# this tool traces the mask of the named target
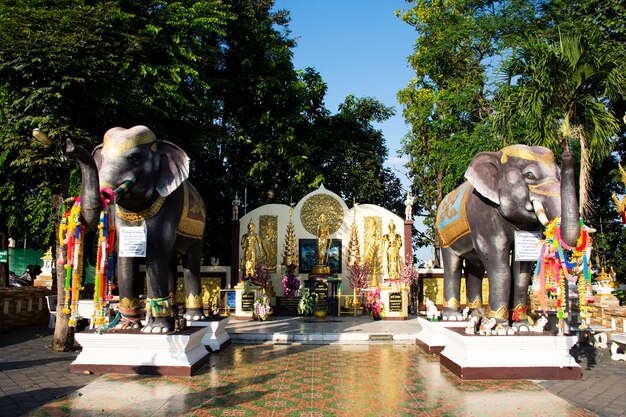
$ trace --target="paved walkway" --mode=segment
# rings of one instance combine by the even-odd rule
[[[95,380],[98,376],[94,375],[70,374],[69,365],[79,352],[58,353],[51,351],[49,347],[52,343],[53,330],[44,325],[40,326],[31,326],[0,333],[0,416],[7,417],[20,416],[49,402],[66,396]]]
[[[52,330],[40,326],[0,333],[0,416],[43,415],[61,416],[122,415],[126,416],[283,415],[345,415],[500,416],[529,415],[552,416],[593,416],[592,412],[601,417],[626,417],[626,363],[611,361],[608,350],[588,348],[575,352],[583,368],[582,381],[462,381],[440,366],[436,356],[425,355],[412,344],[405,343],[401,338],[364,344],[353,343],[324,345],[323,339],[348,333],[361,334],[411,334],[402,326],[412,326],[410,322],[374,322],[366,318],[342,318],[320,322],[295,319],[254,323],[233,321],[228,325],[229,332],[237,344],[233,344],[212,355],[210,362],[198,375],[191,378],[69,374],[68,367],[77,352],[59,354],[50,351]],[[317,328],[319,345],[303,345],[276,338],[275,334],[296,335]],[[241,345],[248,336],[247,343],[274,340],[274,344]],[[258,335],[251,338],[245,333]]]

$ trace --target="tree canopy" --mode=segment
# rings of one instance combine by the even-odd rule
[[[434,212],[442,197],[463,181],[463,172],[477,151],[494,150],[511,143],[540,144],[551,148],[558,153],[564,137],[574,146],[575,155],[583,162],[583,173],[589,171],[593,182],[590,199],[597,210],[594,215],[591,210],[585,219],[589,223],[606,222],[612,205],[606,190],[621,189],[621,185],[612,182],[618,175],[607,176],[599,173],[600,166],[616,168],[616,159],[623,156],[624,124],[619,122],[625,110],[626,29],[623,23],[626,6],[617,0],[543,0],[538,2],[526,0],[493,1],[489,0],[407,0],[410,7],[397,15],[417,30],[414,52],[408,59],[416,75],[398,95],[405,118],[412,128],[404,141],[404,150],[410,157],[409,168],[417,195],[421,214],[426,215],[430,236],[434,240]],[[620,228],[610,226],[612,235],[602,234],[603,242],[624,242]]]
[[[0,185],[0,228],[20,238],[25,230],[44,244],[52,243],[54,210],[52,196],[61,198],[78,192],[77,165],[63,156],[63,140],[68,137],[89,149],[101,141],[105,131],[114,126],[148,125],[160,138],[179,144],[192,158],[191,181],[198,187],[207,205],[206,255],[229,261],[231,201],[246,190],[248,210],[266,202],[289,202],[290,198],[299,199],[322,184],[344,197],[349,205],[355,195],[359,201],[378,203],[401,212],[398,179],[382,166],[387,152],[382,134],[371,123],[389,118],[393,111],[374,98],[348,97],[338,114],[332,114],[323,106],[327,86],[315,68],[295,69],[292,60],[295,41],[290,38],[288,10],[274,10],[273,0],[160,0],[152,1],[124,0],[106,1],[10,0],[0,3],[0,175],[7,180]],[[31,130],[36,127],[47,133],[53,145],[46,146],[32,139]]]

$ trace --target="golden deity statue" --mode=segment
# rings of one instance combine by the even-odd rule
[[[328,265],[331,243],[329,223],[326,214],[321,213],[318,220],[317,233],[318,248],[317,249],[317,258],[318,264],[314,266],[313,273],[319,273],[326,274],[330,273],[330,269]]]
[[[331,242],[328,221],[326,215],[323,213],[321,213],[319,219],[317,231],[318,246],[317,255],[319,265],[326,265],[328,261],[329,251]]]
[[[385,250],[384,255],[386,260],[387,274],[388,278],[392,280],[396,280],[400,278],[400,267],[401,269],[400,260],[400,249],[402,246],[402,236],[395,232],[395,223],[390,220],[389,227],[389,233],[383,236],[383,243]]]
[[[241,263],[241,268],[243,272],[242,279],[248,279],[254,277],[257,259],[257,249],[261,258],[263,255],[263,251],[260,237],[255,232],[255,226],[251,219],[248,225],[248,232],[242,236],[241,245],[243,252]]]

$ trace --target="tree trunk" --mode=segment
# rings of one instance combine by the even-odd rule
[[[434,219],[437,215],[437,209],[441,203],[444,197],[443,192],[443,183],[444,171],[439,169],[437,176],[437,199],[434,211]],[[441,268],[441,242],[438,231],[437,231],[435,226],[434,235],[435,238],[434,243],[434,267]]]
[[[54,210],[55,236],[54,235],[56,250],[56,284],[57,292],[56,321],[52,345],[51,349],[56,352],[63,352],[72,351],[74,344],[74,328],[68,327],[69,315],[63,313],[65,277],[65,267],[59,262],[65,258],[65,247],[62,251],[58,244],[58,232],[62,215],[61,210],[64,197],[60,194],[54,194],[52,198]],[[69,170],[61,176],[61,190],[67,190],[69,182]]]
[[[579,214],[579,210],[575,182],[574,170],[572,160],[572,156],[569,150],[565,150],[562,155],[561,182],[561,240],[570,246],[575,246],[580,235]]]

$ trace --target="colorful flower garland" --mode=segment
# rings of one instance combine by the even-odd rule
[[[113,251],[115,235],[115,210],[114,191],[108,188],[101,188],[101,201],[102,209],[99,220],[98,229],[97,259],[96,264],[94,296],[94,324],[97,326],[105,325],[107,321],[106,316],[109,301],[113,299],[112,292],[114,287],[113,280],[114,265],[115,259]]]
[[[562,241],[561,236],[560,218],[556,217],[548,226],[544,233],[545,237],[540,250],[540,256],[535,269],[535,274],[539,279],[541,294],[541,306],[545,315],[547,310],[546,301],[546,282],[554,283],[549,288],[551,298],[556,298],[557,310],[557,316],[560,322],[568,316],[566,310],[566,280],[570,282],[578,282],[579,298],[579,304],[581,315],[581,329],[586,326],[584,319],[590,318],[592,307],[588,306],[594,302],[593,294],[591,287],[590,259],[591,259],[592,240],[587,227],[580,221],[581,234],[576,246],[572,248]]]
[[[66,271],[65,279],[63,313],[71,315],[67,324],[74,328],[81,317],[78,310],[78,301],[82,288],[84,235],[87,227],[81,223],[80,197],[71,197],[64,202],[62,208],[62,218],[59,229],[59,248],[64,255],[60,260]],[[101,205],[102,209],[99,220],[98,232],[97,258],[94,291],[94,312],[92,319],[94,325],[101,326],[106,325],[106,314],[108,307],[108,302],[113,298],[111,292],[113,288],[114,255],[113,251],[115,234],[114,203],[113,191],[104,187],[101,191]]]

